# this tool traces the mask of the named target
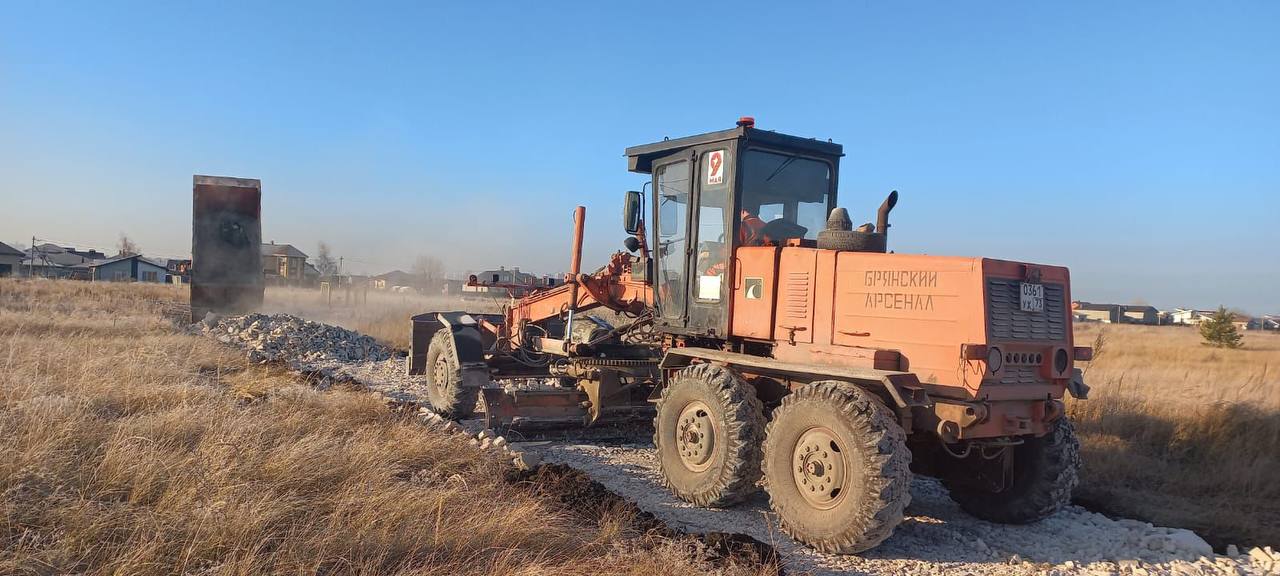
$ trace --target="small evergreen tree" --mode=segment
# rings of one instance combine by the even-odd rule
[[[1220,306],[1209,319],[1200,324],[1200,332],[1206,344],[1217,347],[1236,348],[1241,346],[1243,337],[1238,331],[1234,323],[1235,318],[1234,314],[1228,311],[1224,306]]]

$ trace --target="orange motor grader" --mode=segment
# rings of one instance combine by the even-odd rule
[[[828,552],[860,552],[881,543],[901,520],[909,498],[912,471],[938,476],[964,510],[983,519],[1011,523],[1035,522],[1068,503],[1079,463],[1077,440],[1064,413],[1063,394],[1087,395],[1076,361],[1089,359],[1091,350],[1073,346],[1069,275],[1064,267],[981,258],[887,253],[887,231],[897,192],[882,203],[875,221],[855,228],[836,198],[841,145],[761,130],[745,117],[735,128],[628,148],[629,171],[650,175],[645,192],[627,192],[623,212],[627,248],[594,273],[580,272],[584,208],[577,208],[571,269],[565,283],[511,301],[501,314],[434,312],[414,317],[409,373],[425,375],[432,406],[442,414],[465,419],[480,409],[489,426],[515,426],[580,419],[588,424],[628,416],[653,416],[654,440],[666,484],[680,498],[704,506],[731,506],[763,486],[784,530],[799,540]],[[587,311],[612,309],[614,323]]]

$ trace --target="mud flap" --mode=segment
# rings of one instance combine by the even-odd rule
[[[477,316],[464,312],[431,312],[413,316],[411,320],[411,334],[410,351],[406,365],[406,374],[412,376],[425,374],[427,353],[430,341],[440,329],[448,327],[453,335],[453,344],[452,348],[457,364],[462,369],[464,385],[482,386],[488,382],[488,372],[484,354],[484,343]]]

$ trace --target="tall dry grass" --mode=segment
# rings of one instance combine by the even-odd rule
[[[391,412],[371,396],[356,391],[317,392],[283,373],[245,363],[243,356],[202,337],[182,333],[160,316],[167,306],[186,298],[181,288],[0,280],[0,570],[1,574],[494,574],[696,574],[710,567],[689,553],[690,543],[640,533],[625,512],[609,509],[586,513],[562,503],[547,486],[508,482],[508,466],[451,436],[435,433]],[[730,565],[719,567],[733,574],[756,573],[758,567]]]
[[[1197,331],[1178,327],[1103,326],[1092,324],[1077,327],[1077,344],[1104,342],[1096,359],[1086,366],[1086,381],[1093,387],[1089,401],[1070,403],[1069,409],[1081,436],[1085,467],[1077,494],[1080,499],[1114,513],[1141,518],[1160,524],[1193,528],[1215,544],[1273,545],[1280,542],[1280,369],[1280,335],[1260,333],[1247,333],[1244,349],[1218,349],[1202,345]]]

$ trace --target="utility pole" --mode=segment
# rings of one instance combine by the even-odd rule
[[[34,278],[34,263],[36,240],[36,238],[33,234],[31,245],[28,251],[29,261],[29,271],[28,278]]]

